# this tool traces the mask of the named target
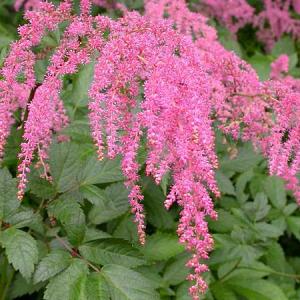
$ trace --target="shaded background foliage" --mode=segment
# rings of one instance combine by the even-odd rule
[[[0,219],[1,223],[0,240],[2,248],[0,254],[0,299],[114,299],[119,300],[190,299],[186,277],[189,271],[185,266],[188,256],[183,247],[178,244],[176,232],[179,209],[175,206],[168,213],[162,205],[171,182],[167,175],[160,186],[155,185],[150,178],[143,177],[142,183],[147,225],[147,244],[143,247],[139,246],[136,228],[132,219],[118,159],[98,162],[90,136],[87,115],[87,90],[93,74],[93,64],[81,68],[78,74],[66,78],[63,96],[71,121],[64,133],[70,137],[70,142],[52,144],[50,152],[50,171],[53,178],[53,183],[45,182],[33,169],[24,201],[20,203],[16,198],[16,179],[17,155],[21,141],[21,134],[17,124],[8,142],[5,157],[0,170]],[[299,254],[300,242],[300,215],[291,193],[285,191],[283,182],[279,178],[267,176],[267,162],[246,143],[237,143],[218,133],[216,146],[220,162],[217,178],[222,195],[215,203],[219,216],[218,221],[209,223],[215,240],[215,248],[208,263],[211,271],[205,275],[210,287],[203,299],[227,300],[275,300],[300,300],[300,259]],[[262,80],[269,78],[271,62],[284,53],[290,57],[289,73],[297,77],[299,73],[299,43],[286,35],[276,43],[271,53],[266,54],[260,42],[256,40],[254,29],[248,26],[239,31],[235,40],[224,27],[212,20],[218,30],[220,39],[226,48],[234,51],[253,65]],[[11,0],[5,0],[0,2],[0,67],[9,48],[10,42],[17,38],[17,26],[22,23],[22,12],[14,12]],[[41,47],[57,46],[60,33],[50,34],[43,41]],[[47,61],[41,60],[36,66],[36,77],[43,78]],[[120,12],[94,7],[94,13],[104,13],[116,18]],[[129,8],[143,10],[143,3],[139,1],[124,1]],[[141,146],[139,160],[143,166],[145,155]]]

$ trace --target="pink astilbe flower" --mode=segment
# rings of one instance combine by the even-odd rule
[[[45,0],[15,0],[14,7],[16,11],[18,11],[22,9],[27,10],[36,10],[40,8],[40,3],[45,2],[47,1]],[[115,9],[117,8],[122,10],[122,11],[126,10],[125,6],[122,4],[114,0],[92,0],[92,3],[97,6],[100,6],[107,9]],[[90,1],[86,1],[90,7],[91,5]],[[82,6],[86,5],[83,1]]]
[[[271,72],[270,77],[273,79],[280,79],[284,74],[288,73],[289,67],[289,57],[285,54],[281,54],[271,65]]]
[[[298,103],[300,87],[299,81],[285,75],[288,71],[288,56],[283,55],[273,62],[271,76],[273,81],[264,83],[260,83],[257,75],[251,66],[244,62],[234,54],[225,50],[216,40],[197,37],[189,30],[193,25],[193,19],[189,28],[187,21],[186,27],[177,26],[185,35],[196,38],[195,43],[200,50],[202,57],[201,66],[206,69],[208,74],[213,74],[213,79],[210,84],[215,89],[213,106],[220,128],[224,132],[231,135],[236,139],[241,138],[246,141],[251,140],[256,148],[260,148],[269,160],[270,173],[278,175],[286,180],[288,188],[292,190],[298,202],[300,203],[299,183],[296,175],[300,169],[298,140],[300,140]],[[181,21],[174,12],[170,13],[168,9],[168,2],[160,1],[148,1],[152,12],[151,17],[160,16],[166,11],[170,19],[174,21],[175,27]],[[182,18],[188,19],[189,14],[182,10]],[[172,196],[167,202],[172,204]],[[280,5],[279,1],[272,4]]]
[[[291,17],[289,9],[291,4],[291,0],[274,0],[276,1],[268,0],[264,0],[264,10],[261,12],[254,18],[253,23],[254,26],[258,27],[257,37],[266,45],[266,50],[271,50],[275,42],[280,38],[286,33],[290,34],[295,38],[300,38],[300,21]]]
[[[291,5],[298,14],[300,11],[300,4],[299,0],[263,0],[264,8],[256,15],[253,7],[252,7],[244,0],[226,0],[222,1],[214,0],[203,0],[199,6],[202,11],[215,18],[222,24],[228,28],[233,34],[236,34],[238,30],[248,24],[252,24],[253,27],[257,28],[257,36],[260,41],[264,43],[266,50],[270,51],[277,40],[281,38],[285,34],[290,34],[297,40],[300,36],[300,21],[296,18],[293,17],[290,11]]]
[[[73,18],[65,32],[65,36],[51,58],[51,63],[48,68],[46,76],[42,84],[37,89],[28,109],[28,118],[25,124],[24,141],[21,146],[21,152],[19,156],[21,163],[18,168],[19,187],[18,198],[22,200],[27,181],[26,176],[30,171],[29,167],[32,161],[34,155],[34,151],[38,150],[40,163],[44,168],[44,172],[43,176],[47,178],[48,167],[45,161],[48,157],[47,150],[51,142],[52,136],[52,132],[58,132],[67,125],[68,121],[63,105],[59,96],[60,91],[62,87],[62,76],[68,74],[72,74],[76,72],[79,65],[90,63],[90,55],[101,46],[101,33],[98,27],[94,25],[92,17],[89,16],[90,3],[83,0],[81,4],[82,14],[78,17]],[[86,44],[81,43],[82,36],[88,39]]]
[[[30,95],[30,91],[35,88],[35,77],[34,73],[35,55],[32,48],[40,43],[41,39],[47,30],[51,31],[56,29],[58,24],[69,17],[71,6],[69,2],[64,2],[56,9],[52,4],[46,3],[41,5],[40,10],[34,12],[28,11],[24,16],[28,20],[28,24],[24,25],[19,28],[20,40],[12,44],[10,53],[5,62],[0,74],[4,78],[0,82],[0,158],[2,157],[6,140],[9,134],[11,125],[14,123],[13,113],[19,108],[25,108]]]
[[[235,35],[239,29],[243,27],[247,24],[253,21],[254,12],[254,8],[249,5],[246,0],[202,0],[201,3],[204,7],[204,11],[209,15],[215,17],[223,24]]]
[[[158,184],[163,176],[170,169],[174,179],[174,184],[166,202],[167,208],[175,201],[183,207],[178,232],[181,241],[195,254],[189,265],[194,268],[195,274],[189,277],[197,283],[191,290],[194,299],[198,299],[198,292],[205,290],[206,286],[200,275],[206,268],[199,263],[199,259],[206,259],[213,244],[204,217],[207,215],[216,218],[211,199],[207,191],[207,187],[218,196],[219,194],[214,177],[213,169],[217,166],[217,159],[214,150],[214,135],[211,127],[210,110],[212,91],[210,87],[210,77],[201,66],[201,57],[190,39],[182,38],[172,30],[168,24],[161,21],[150,21],[135,14],[130,13],[111,27],[109,40],[102,50],[95,69],[94,82],[89,93],[93,100],[90,104],[90,115],[93,137],[98,148],[98,157],[103,158],[104,138],[105,134],[109,157],[119,154],[123,156],[122,169],[127,179],[126,184],[131,188],[130,201],[138,227],[141,242],[144,243],[144,219],[141,203],[142,197],[138,182],[138,166],[136,158],[141,136],[146,130],[148,154],[146,165],[147,174],[152,175]],[[140,99],[139,86],[144,83],[145,100]]]
[[[208,20],[205,16],[198,13],[191,12],[188,8],[184,0],[145,0],[145,15],[150,17],[151,19],[155,19],[168,18],[174,22],[175,27],[178,31],[182,33],[187,34],[196,38],[204,38],[207,40],[217,40],[217,35],[215,29],[207,24]]]
[[[14,6],[15,10],[21,10],[19,9],[24,8],[25,10],[38,9],[40,4],[41,0],[16,0]]]

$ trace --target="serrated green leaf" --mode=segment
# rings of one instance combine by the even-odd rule
[[[273,47],[271,53],[273,56],[277,57],[282,54],[292,55],[292,54],[296,52],[295,45],[293,39],[289,36],[284,36],[277,41]]]
[[[248,198],[248,196],[245,192],[246,187],[248,183],[252,178],[254,175],[253,170],[247,170],[249,171],[245,172],[238,177],[236,183],[236,194],[237,200],[241,202],[245,202]]]
[[[4,169],[0,169],[0,220],[4,220],[14,212],[17,210],[20,205],[20,201],[18,201],[17,196],[16,180],[12,178],[12,177],[7,169],[6,168]]]
[[[76,144],[72,143],[54,143],[50,149],[50,159],[49,161],[51,174],[59,192],[62,193],[80,185],[77,175],[80,171],[81,168],[79,156],[80,150],[80,146]]]
[[[242,224],[241,223],[238,218],[226,211],[222,209],[221,209],[219,210],[218,211],[218,218],[215,222],[215,220],[209,220],[209,227],[210,229],[220,233],[232,232],[234,226],[238,225]]]
[[[9,261],[15,269],[20,271],[20,272],[25,278],[29,280],[34,270],[34,266],[38,260],[38,251],[37,244],[30,234],[12,227],[0,233],[0,242],[5,249],[5,252]]]
[[[189,294],[189,288],[191,287],[191,283],[188,281],[186,281],[179,285],[176,291],[176,300],[191,300],[191,298]]]
[[[108,199],[107,193],[102,189],[94,185],[87,185],[80,187],[80,191],[85,199],[86,199],[91,203],[94,205],[103,205],[103,203],[105,203],[111,200],[112,199]]]
[[[216,282],[211,285],[211,289],[213,294],[216,299],[217,300],[236,300],[238,299],[235,294],[233,290],[228,286],[225,284],[220,282]]]
[[[261,81],[265,81],[265,80],[269,79],[270,69],[271,71],[270,65],[272,61],[272,58],[268,56],[260,54],[261,53],[256,53],[256,54],[249,58],[248,61],[257,72]]]
[[[234,278],[239,279],[243,279],[247,280],[258,279],[262,278],[271,274],[274,270],[268,266],[263,264],[263,263],[255,261],[248,265],[244,264],[239,264],[238,268],[233,267],[232,271],[228,273],[226,273],[226,277],[222,280],[225,281],[230,280]]]
[[[86,230],[86,232],[85,237],[83,242],[85,243],[97,240],[102,239],[110,238],[112,236],[106,232],[93,227],[88,227]]]
[[[168,230],[176,228],[176,223],[173,219],[171,214],[166,209],[164,206],[164,202],[166,198],[161,189],[155,184],[151,178],[146,178],[146,176],[143,180],[143,191],[144,199],[143,203],[146,211],[147,221],[154,226],[162,230]]]
[[[243,172],[247,171],[255,166],[262,160],[262,156],[254,152],[253,147],[252,148],[251,144],[245,144],[239,151],[238,156],[234,159],[229,159],[228,157],[224,157],[220,162],[221,171],[226,172],[226,171]]]
[[[68,252],[61,250],[55,250],[51,252],[45,257],[44,257],[38,265],[34,274],[33,280],[35,284],[36,283],[43,281],[45,281],[61,272],[69,266],[71,262],[71,256]]]
[[[283,232],[283,231],[275,225],[266,223],[267,222],[260,222],[254,225],[258,233],[258,235],[262,237],[263,238],[277,238],[284,233]]]
[[[283,180],[279,178],[274,176],[269,176],[266,180],[264,184],[264,187],[266,194],[275,208],[281,209],[285,207],[287,200],[286,194],[284,181]]]
[[[54,197],[55,193],[56,193],[55,188],[51,183],[43,178],[41,178],[37,172],[32,172],[29,178],[29,183],[28,185],[31,193],[43,199],[49,199],[53,197]]]
[[[87,143],[92,144],[92,140],[90,132],[90,128],[89,124],[87,120],[77,120],[68,125],[66,128],[62,130],[62,133],[67,135],[71,137],[72,141],[74,141],[78,143]]]
[[[53,216],[61,222],[65,230],[66,230],[69,241],[74,245],[79,245],[83,241],[85,233],[86,228],[85,221],[85,216],[83,210],[81,209],[80,204],[76,202],[71,199],[60,198],[51,203],[51,204],[48,208],[49,215]]]
[[[285,256],[284,252],[282,248],[278,243],[275,242],[271,244],[267,250],[266,255],[265,253],[267,264],[275,270],[281,272],[285,272],[285,267],[286,263]]]
[[[86,189],[83,191],[86,198],[90,199],[91,202],[98,202],[91,210],[89,214],[89,220],[94,224],[100,224],[114,219],[118,217],[127,212],[129,208],[128,195],[128,191],[122,182],[109,185],[104,191],[94,188],[87,191]],[[97,195],[98,199],[96,200]]]
[[[163,278],[164,281],[171,285],[177,285],[185,280],[190,271],[186,266],[186,264],[189,258],[190,258],[190,254],[185,253],[181,253],[183,254],[178,255],[173,262],[167,265],[164,271]]]
[[[120,157],[113,160],[104,159],[100,162],[94,153],[90,149],[87,151],[84,145],[80,145],[73,143],[59,143],[61,144],[54,143],[50,149],[50,170],[58,191],[62,193],[68,191],[79,189],[81,186],[104,183],[116,182],[124,179],[120,167]]]
[[[8,223],[12,225],[17,228],[20,228],[28,226],[33,222],[34,222],[35,217],[34,212],[30,209],[22,207],[21,207],[12,215],[6,219]]]
[[[221,192],[221,193],[231,195],[235,195],[235,190],[233,185],[231,181],[224,173],[219,170],[217,172],[216,170],[216,175],[215,175],[219,188]]]
[[[120,168],[121,162],[120,156],[112,160],[110,159],[104,159],[100,162],[97,158],[95,154],[86,160],[80,171],[80,184],[83,185],[99,184],[104,183],[110,183],[125,180]]]
[[[244,209],[250,219],[255,221],[259,221],[265,218],[270,210],[271,206],[269,204],[268,206],[268,201],[266,195],[263,193],[258,193],[255,197],[254,201],[252,202],[248,202],[244,205]]]
[[[289,229],[299,241],[300,239],[300,217],[292,216],[288,216],[286,219],[288,226]]]
[[[85,283],[83,279],[88,273],[88,268],[85,262],[81,260],[77,259],[73,259],[73,261],[69,267],[64,271],[53,278],[50,281],[46,288],[44,295],[44,300],[56,300],[60,299],[69,300],[84,300],[85,298],[83,297],[85,288]]]
[[[131,242],[134,243],[138,243],[139,237],[138,238],[137,227],[135,223],[134,224],[134,219],[132,215],[129,213],[124,215],[118,223],[113,232],[113,236],[117,238],[121,238]]]
[[[124,267],[116,265],[107,265],[102,268],[102,273],[107,282],[108,283],[112,300],[158,300],[159,296],[155,289],[152,282],[139,273]]]
[[[90,261],[97,264],[103,265],[110,264],[114,264],[121,265],[127,267],[134,267],[145,264],[146,262],[142,255],[138,250],[133,248],[129,243],[120,239],[116,239],[110,238],[108,239],[102,239],[98,241],[88,243],[79,247],[80,254],[85,258]]]
[[[88,93],[89,87],[92,81],[94,72],[94,62],[85,65],[81,67],[79,71],[74,76],[72,84],[72,89],[68,95],[67,95],[69,100],[70,99],[76,108],[79,107],[84,107],[87,105],[88,99]]]
[[[88,275],[86,281],[85,286],[86,300],[109,300],[109,293],[106,281],[101,273],[93,273]]]
[[[227,281],[227,284],[231,286],[237,293],[245,297],[250,300],[288,300],[280,288],[276,285],[269,281],[261,279],[256,280],[252,280],[236,278],[231,280]]]
[[[166,260],[183,252],[184,250],[184,246],[180,244],[179,245],[178,238],[175,234],[162,233],[158,232],[148,237],[145,246],[144,246],[140,249],[147,259],[152,260]]]
[[[33,294],[33,293],[38,291],[44,287],[44,283],[33,284],[31,281],[29,282],[23,278],[19,272],[15,277],[15,278],[11,285],[9,293],[9,299],[14,299],[22,296],[27,295],[27,296]]]

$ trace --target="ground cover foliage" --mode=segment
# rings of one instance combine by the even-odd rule
[[[81,67],[76,74],[66,76],[61,94],[70,122],[61,132],[69,138],[62,142],[58,136],[54,136],[48,154],[50,181],[40,177],[40,170],[32,166],[22,202],[18,198],[18,156],[22,141],[23,128],[21,112],[14,114],[16,122],[8,139],[0,171],[0,219],[1,223],[0,240],[0,299],[71,299],[111,299],[115,300],[190,299],[189,290],[192,283],[186,280],[190,270],[186,265],[191,256],[178,241],[177,230],[181,208],[175,203],[168,212],[163,205],[172,184],[172,178],[167,173],[158,185],[149,177],[145,176],[147,152],[146,141],[142,139],[138,154],[140,182],[145,213],[146,233],[146,245],[140,245],[138,232],[128,200],[129,191],[124,184],[125,179],[121,169],[121,158],[98,160],[91,134],[88,116],[88,90],[92,81],[95,63],[90,63]],[[251,143],[233,139],[218,129],[218,124],[214,124],[216,135],[216,151],[219,161],[216,177],[222,197],[213,199],[219,220],[207,219],[214,242],[214,247],[207,262],[210,271],[203,274],[209,288],[205,294],[199,295],[200,299],[231,300],[295,300],[300,299],[300,256],[300,213],[292,192],[285,189],[285,182],[278,177],[269,175],[267,161]],[[262,81],[270,77],[272,62],[285,53],[289,58],[288,74],[299,77],[299,43],[288,34],[284,35],[277,40],[271,50],[267,51],[261,41],[256,37],[254,28],[246,25],[233,36],[219,19],[211,19],[211,24],[217,28],[220,40],[227,50],[232,50],[254,67]],[[17,26],[24,23],[22,7],[17,13],[13,7],[13,1],[5,0],[0,3],[0,65],[2,67],[12,41],[18,38]],[[110,2],[108,7],[93,6],[93,14],[101,13],[116,19],[123,13]],[[41,48],[57,47],[62,35],[58,30],[46,36],[42,41]],[[42,58],[35,66],[35,75],[38,82],[42,82],[47,64]],[[121,3],[131,9],[144,11],[143,3],[138,1],[126,1]],[[196,0],[189,3],[191,10],[198,8]]]

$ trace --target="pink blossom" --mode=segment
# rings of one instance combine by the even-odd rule
[[[281,55],[271,64],[271,72],[270,77],[273,79],[279,79],[281,78],[283,74],[287,73],[289,68],[289,57],[285,54]]]

